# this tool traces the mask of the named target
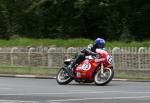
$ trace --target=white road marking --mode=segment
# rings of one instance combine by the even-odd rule
[[[55,95],[53,94],[58,95],[62,95],[75,94],[85,94],[89,93],[93,94],[91,93],[96,94],[107,93],[111,93],[120,92],[122,91],[102,91],[98,92],[94,91],[95,92],[70,92],[66,93],[68,92],[56,93],[23,93],[9,94],[10,93],[6,94],[0,94],[1,95],[49,95],[47,94],[51,95]]]
[[[0,94],[1,95],[5,95],[3,96],[7,95],[5,96],[10,95],[66,95],[70,94],[68,95],[73,94],[97,94],[110,93],[122,93],[123,94],[128,93],[133,94],[131,93],[140,94],[150,94],[150,92],[139,92],[125,91],[95,91],[91,92],[66,92],[52,93],[16,93],[12,94],[14,93],[10,94],[11,93],[5,94]]]
[[[12,88],[7,88],[3,87],[5,88],[0,88],[1,89],[14,89]]]
[[[49,101],[56,102],[61,102],[74,101],[80,101],[93,100],[111,100],[120,99],[118,100],[123,99],[141,99],[150,98],[150,96],[136,96],[130,97],[132,96],[128,97],[114,97],[100,98],[88,98],[74,99],[65,99],[55,100],[51,100]]]
[[[62,103],[60,102],[49,102],[52,103]]]
[[[5,103],[18,103],[18,101],[16,100],[0,100],[0,102]]]
[[[19,103],[39,103],[41,101],[19,101]]]
[[[6,103],[4,102],[9,103],[37,103],[41,101],[25,101],[13,100],[0,100],[0,102]]]
[[[0,100],[0,102],[10,101],[12,100]]]
[[[12,95],[44,95],[51,94],[49,95],[53,94],[51,95],[56,94],[56,95],[60,94],[67,95],[67,94],[71,95],[69,94],[81,94],[92,93],[90,94],[94,93],[92,94],[107,93],[123,93],[121,94],[128,93],[135,93],[136,95],[139,94],[144,94],[142,95],[144,96],[126,96],[118,97],[120,96],[116,97],[110,97],[94,98],[87,98],[71,99],[64,99],[52,100],[48,100],[48,102],[53,103],[58,103],[70,101],[80,101],[95,100],[109,100],[124,99],[146,99],[146,98],[150,99],[150,95],[147,94],[149,94],[150,94],[150,92],[136,92],[132,91],[134,92],[130,91],[102,91],[98,92],[94,91],[92,92],[76,92],[60,93],[24,93],[8,94],[0,94],[1,95],[7,96]],[[41,101],[25,101],[9,100],[0,100],[0,102],[10,102],[14,103],[12,102],[17,103],[15,102],[26,103],[24,102],[29,103],[36,103]],[[149,96],[144,95],[145,94],[146,94]]]

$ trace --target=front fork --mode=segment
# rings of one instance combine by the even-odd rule
[[[101,71],[102,75],[103,74],[105,69],[112,68],[112,65],[108,65],[106,68],[102,62],[101,64],[101,69],[100,67]]]
[[[105,73],[104,72],[104,66],[102,62],[101,64],[101,74]]]

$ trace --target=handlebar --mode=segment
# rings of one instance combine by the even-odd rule
[[[91,56],[94,58],[101,58],[101,55],[100,54],[96,54]]]

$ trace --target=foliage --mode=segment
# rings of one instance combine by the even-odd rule
[[[64,47],[87,47],[87,45],[95,43],[94,42],[94,41],[90,39],[81,39],[83,38],[75,39],[35,39],[21,38],[17,36],[12,36],[10,40],[0,40],[0,47],[29,47],[44,46],[42,47],[46,46],[51,47],[49,46]],[[106,47],[112,47],[110,48],[117,47],[149,47],[150,43],[150,41],[137,42],[137,41],[128,42],[116,41],[106,41]]]
[[[0,0],[0,38],[9,39],[13,35],[18,35],[22,37],[39,38],[52,38],[50,39],[57,38],[86,38],[94,39],[97,37],[102,37],[108,40],[118,40],[125,41],[150,39],[150,17],[149,19],[150,13],[150,0]]]

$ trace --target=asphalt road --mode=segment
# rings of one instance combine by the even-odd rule
[[[109,85],[105,86],[96,86],[93,84],[80,84],[73,82],[68,85],[58,85],[54,79],[41,79],[21,78],[2,78],[1,76],[0,81],[0,103],[150,103],[150,82],[134,82],[116,81],[112,81]]]

